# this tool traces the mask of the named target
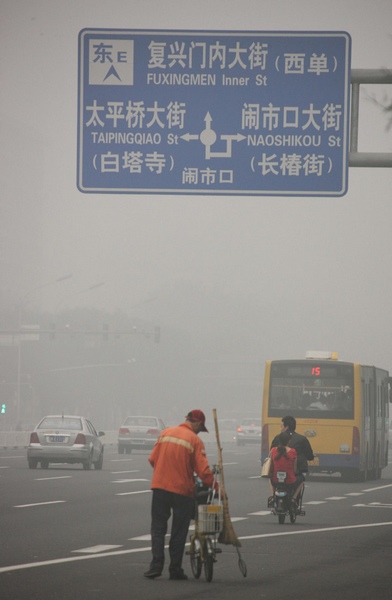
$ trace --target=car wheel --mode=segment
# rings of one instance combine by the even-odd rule
[[[123,454],[125,451],[125,447],[121,445],[118,445],[118,452],[119,454]]]
[[[101,470],[103,466],[103,452],[101,452],[100,456],[97,462],[94,463],[94,466],[95,470]]]
[[[87,460],[84,462],[83,463],[83,469],[86,470],[90,470],[92,465],[92,457],[91,453],[90,453]]]
[[[131,454],[132,450],[131,446],[126,446],[126,454]]]
[[[41,468],[44,469],[48,469],[49,465],[49,461],[45,460],[41,460],[40,462],[41,464]]]
[[[28,462],[29,469],[36,469],[37,467],[38,461],[35,459],[29,459]]]

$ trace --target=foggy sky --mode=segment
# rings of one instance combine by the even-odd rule
[[[337,350],[342,358],[369,363],[392,370],[391,318],[392,288],[390,282],[392,202],[391,197],[391,169],[349,168],[349,192],[341,198],[301,198],[83,194],[76,189],[77,101],[77,37],[81,28],[95,28],[293,31],[345,30],[352,36],[352,68],[392,68],[392,3],[388,0],[275,0],[170,0],[111,0],[2,0],[0,5],[1,117],[1,173],[4,207],[21,206],[21,197],[41,210],[38,260],[26,277],[13,273],[6,285],[20,296],[28,288],[72,272],[73,279],[48,289],[37,298],[48,311],[58,306],[94,306],[109,310],[122,309],[167,326],[176,326],[193,333],[204,331],[225,337],[225,354],[230,357],[256,359],[301,357],[310,349]],[[386,116],[361,93],[359,151],[392,152],[392,132],[386,132]],[[15,232],[21,237],[18,249],[27,259],[30,251],[15,220]],[[388,87],[361,86],[382,98]],[[85,294],[78,292],[99,281],[106,285]],[[230,343],[232,330],[237,343]]]

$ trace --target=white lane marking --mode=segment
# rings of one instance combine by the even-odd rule
[[[141,552],[151,552],[151,547],[149,547],[126,550],[121,550],[95,554],[90,554],[81,556],[69,557],[61,559],[57,559],[32,563],[28,563],[6,567],[0,567],[0,573],[20,570],[30,568],[75,562],[100,558],[130,554]]]
[[[233,465],[237,465],[239,463],[237,462],[229,462],[227,463],[223,463],[223,466]]]
[[[243,536],[239,538],[243,540],[256,539],[270,537],[276,537],[286,535],[295,535],[304,534],[321,533],[335,531],[341,531],[353,529],[357,529],[384,526],[392,526],[392,522],[385,522],[383,523],[373,523],[333,527],[308,530],[295,530],[276,533],[258,534],[247,536]]]
[[[11,467],[8,466],[0,466],[0,469],[7,469]]]
[[[251,513],[248,513],[249,515],[260,516],[270,515],[271,514],[271,510],[264,510],[260,511]]]
[[[261,475],[256,475],[258,476],[251,476],[247,478],[251,479],[261,479]]]
[[[112,470],[111,474],[113,475],[129,473],[135,473],[140,472],[139,468],[138,470],[131,470],[121,471],[113,472]]]
[[[138,494],[147,493],[151,493],[151,489],[147,489],[149,490],[145,490],[129,492],[116,493],[115,495],[123,496],[128,495]]]
[[[350,492],[352,493],[347,493],[346,496],[359,496],[363,495],[363,492]]]
[[[364,504],[357,504],[352,506],[357,507],[377,508],[387,508],[391,509],[392,507],[392,505],[390,504],[384,504],[373,502],[374,503]]]
[[[129,540],[136,541],[151,541],[151,536],[152,535],[149,534],[140,536],[137,537],[129,538]],[[235,517],[230,519],[233,523],[235,521],[247,520],[247,517]],[[189,531],[193,531],[195,530],[195,526],[196,525],[192,524],[189,527]],[[170,536],[170,534],[166,534],[166,538]],[[270,514],[270,511],[267,513],[265,514]],[[253,514],[258,514],[256,513],[255,513]]]
[[[122,483],[139,482],[143,482],[150,481],[147,479],[121,479],[119,480],[115,480],[111,482],[114,483]]]
[[[139,536],[131,538],[129,538],[129,540],[134,541],[151,541],[151,537],[150,533],[145,535]],[[247,520],[247,517],[238,517],[236,518],[232,518],[231,521]],[[196,525],[192,524],[189,527],[189,531],[194,531]],[[170,536],[170,534],[166,534],[166,538]],[[270,510],[269,512],[266,514],[270,514]]]
[[[344,497],[333,496],[335,497],[327,497],[326,500],[340,500],[347,499],[343,496]]]
[[[34,479],[37,481],[43,481],[51,480],[64,479],[73,477],[71,476],[56,476],[54,477],[36,478]]]
[[[388,484],[388,485],[381,486],[373,488],[365,489],[367,490],[361,490],[364,492],[370,492],[379,490],[384,489],[390,487],[392,487],[392,484]]]
[[[73,550],[72,552],[77,553],[89,553],[89,554],[93,553],[97,553],[113,549],[122,547],[122,545],[105,545],[101,544],[103,545],[98,545],[91,547],[77,550]]]
[[[32,563],[25,563],[16,565],[12,565],[4,567],[0,567],[0,573],[16,571],[26,569],[80,561],[117,556],[142,552],[151,552],[151,546],[142,548],[130,549],[94,554],[43,561]],[[258,534],[250,536],[242,536],[238,538],[241,540],[257,539],[264,538],[307,534],[326,533],[333,531],[342,531],[352,529],[392,526],[392,520],[391,522],[373,523],[345,526],[307,530],[287,530],[276,533]]]
[[[129,541],[146,541],[150,542],[151,540],[151,535],[149,534],[145,535],[144,535],[131,538],[128,538]],[[170,534],[168,533],[164,536],[167,538],[169,538]]]
[[[13,459],[25,458],[26,457],[21,455],[19,456],[13,455],[15,456],[0,456],[0,459],[4,460]]]
[[[46,502],[36,503],[21,505],[16,505],[15,508],[22,508],[40,506],[53,504],[64,503],[67,501],[59,500],[57,501],[50,501]]]
[[[326,500],[322,500],[324,501],[311,501],[305,502],[302,504],[313,505],[317,505],[321,504],[326,503]]]

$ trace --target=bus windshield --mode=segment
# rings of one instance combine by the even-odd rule
[[[348,364],[333,364],[306,360],[308,361],[273,361],[271,365],[270,390],[268,417],[282,417],[288,414],[302,418],[333,419],[353,419],[354,415],[353,388],[353,366]]]

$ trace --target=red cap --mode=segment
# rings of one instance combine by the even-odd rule
[[[209,432],[205,426],[205,421],[206,419],[204,413],[200,410],[191,410],[186,416],[186,419],[192,422],[200,423],[201,425],[201,431],[205,432]]]

